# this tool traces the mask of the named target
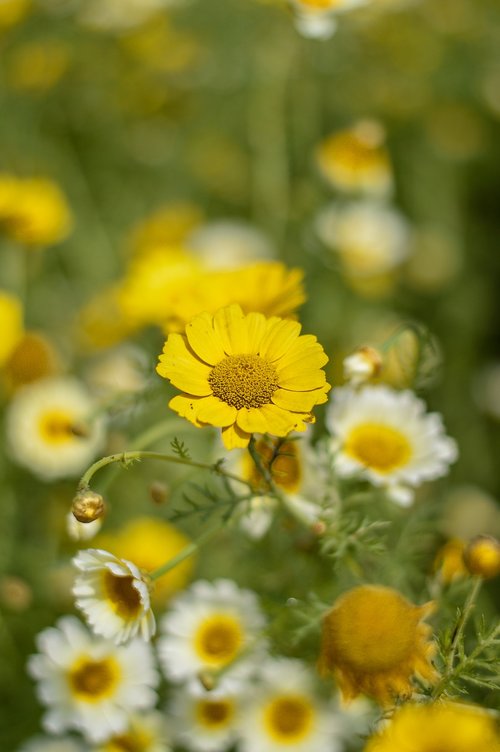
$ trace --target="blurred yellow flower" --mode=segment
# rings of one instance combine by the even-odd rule
[[[101,534],[95,542],[96,547],[103,548],[120,558],[129,560],[142,570],[153,571],[177,554],[191,542],[180,530],[159,518],[143,516],[135,518],[126,524],[116,533]],[[181,563],[165,575],[156,580],[151,595],[153,603],[157,605],[163,605],[171,596],[184,588],[190,579],[193,571],[195,559],[191,557]]]
[[[338,189],[349,192],[360,191],[378,195],[386,195],[391,191],[393,182],[390,158],[384,145],[385,135],[381,125],[373,121],[361,121],[351,128],[333,133],[321,142],[316,151],[317,164],[325,179]],[[338,4],[327,0],[301,0],[302,4],[320,8]]]
[[[128,337],[135,328],[135,324],[126,321],[120,308],[119,299],[119,286],[115,285],[101,291],[87,303],[79,313],[77,325],[80,342],[85,349],[99,349],[109,347],[122,341]]]
[[[464,561],[467,568],[470,573],[488,579],[498,576],[500,573],[500,541],[488,535],[479,535],[470,542],[464,552]]]
[[[463,704],[447,702],[436,704],[408,704],[398,710],[391,721],[377,734],[369,740],[363,752],[500,752],[500,738],[495,717],[479,708]]]
[[[164,205],[135,225],[132,229],[130,235],[130,243],[134,253],[148,252],[157,248],[182,246],[188,236],[203,220],[203,212],[201,208],[194,204],[186,202],[173,202]]]
[[[247,446],[253,433],[270,433],[276,436],[285,436],[293,430],[304,431],[307,423],[313,422],[312,408],[324,402],[329,389],[322,366],[329,360],[313,335],[300,335],[301,324],[275,317],[268,319],[262,314],[254,312],[245,315],[239,305],[232,305],[218,310],[214,315],[205,312],[195,317],[186,327],[185,334],[170,334],[165,344],[157,369],[158,373],[183,392],[168,403],[172,409],[198,427],[209,425],[221,427],[223,442],[227,449]]]
[[[46,178],[16,178],[9,175],[0,175],[0,229],[11,239],[22,245],[30,247],[34,246],[39,247],[48,246],[61,241],[69,234],[72,228],[72,216],[64,195],[56,183]]]
[[[0,30],[4,28],[8,28],[15,25],[24,19],[31,7],[31,0],[3,0],[0,3]]]
[[[56,41],[49,42],[33,42],[24,44],[15,50],[9,62],[7,73],[8,82],[14,89],[37,92],[45,92],[57,84],[67,70],[69,62],[69,49],[66,45]]]
[[[3,290],[0,290],[0,367],[4,366],[11,356],[23,335],[23,312],[20,300],[15,296]]]
[[[411,677],[416,674],[423,680],[431,682],[437,679],[437,674],[430,661],[435,652],[435,644],[427,639],[431,631],[431,627],[421,622],[433,609],[432,602],[416,607],[395,590],[387,587],[361,584],[339,597],[325,617],[323,623],[321,652],[318,666],[321,673],[335,675],[345,701],[350,701],[362,693],[370,696],[383,705],[389,705],[397,696],[410,697],[413,691]]]
[[[31,331],[26,331],[18,342],[5,363],[3,377],[9,391],[13,391],[25,385],[46,377],[54,375],[58,369],[58,359],[52,343],[42,334]]]
[[[465,547],[465,542],[459,539],[453,539],[445,543],[438,551],[434,563],[434,568],[439,574],[440,579],[444,584],[448,584],[469,574],[463,559],[463,554]]]

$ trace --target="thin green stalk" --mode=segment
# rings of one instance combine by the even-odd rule
[[[155,580],[168,573],[185,560],[194,554],[218,532],[224,527],[225,523],[223,520],[210,528],[200,535],[198,539],[187,546],[174,557],[149,574],[151,580]]]

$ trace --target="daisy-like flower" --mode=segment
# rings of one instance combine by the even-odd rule
[[[497,723],[494,716],[480,708],[464,704],[447,702],[432,704],[407,704],[398,710],[390,722],[383,727],[381,731],[370,739],[363,752],[449,752],[500,752],[500,736]]]
[[[276,659],[268,662],[262,669],[259,676],[260,680],[253,693],[245,702],[245,712],[240,724],[241,748],[244,752],[312,752],[323,752],[327,749],[331,752],[335,752],[339,749],[338,738],[340,730],[339,720],[332,712],[332,708],[325,704],[317,696],[310,673],[300,661],[291,659]]]
[[[9,406],[7,413],[7,443],[13,459],[44,480],[75,476],[86,468],[100,448],[104,437],[104,421],[100,418],[89,419],[95,406],[82,384],[71,378],[42,379],[18,391]]]
[[[334,187],[347,192],[360,192],[385,196],[392,190],[392,172],[389,156],[384,145],[385,135],[383,127],[375,121],[360,121],[351,128],[333,133],[320,143],[316,151],[316,162],[323,176]]]
[[[257,440],[255,448],[263,467],[269,472],[274,483],[282,492],[288,511],[310,526],[317,521],[321,511],[320,505],[315,501],[320,483],[321,464],[310,443],[308,433],[302,439],[292,435],[284,439],[278,439],[267,436],[262,437]],[[266,480],[261,474],[248,450],[241,450],[236,458],[231,457],[230,464],[236,474],[251,483],[261,493],[250,500],[246,514],[240,518],[240,525],[252,538],[261,538],[270,527],[278,501],[268,494],[271,490]]]
[[[416,607],[395,590],[380,586],[363,585],[354,588],[339,597],[323,620],[322,639],[319,667],[321,674],[334,674],[346,702],[362,694],[370,696],[383,705],[389,704],[395,696],[409,697],[413,691],[411,680],[415,674],[424,681],[431,682],[437,680],[437,674],[430,661],[436,650],[435,644],[428,639],[432,629],[421,621],[434,610],[432,602]]]
[[[155,633],[155,619],[150,605],[149,585],[145,576],[134,563],[117,557],[106,551],[98,549],[89,549],[79,552],[73,560],[74,565],[80,572],[75,581],[73,592],[76,599],[75,604],[84,614],[93,631],[108,638],[113,638],[117,644],[126,642],[140,633],[144,640],[150,640]]]
[[[171,752],[170,735],[166,719],[161,713],[155,711],[147,713],[135,714],[130,715],[127,731],[111,737],[105,742],[92,749],[92,752]]]
[[[387,487],[393,498],[401,503],[409,503],[412,498],[412,493],[404,493],[426,481],[446,475],[450,464],[457,459],[457,448],[454,440],[445,435],[441,416],[435,413],[425,414],[425,404],[410,391],[396,391],[384,386],[367,386],[359,391],[346,387],[335,390],[327,415],[327,425],[333,437],[331,445],[336,454],[334,460],[336,471],[342,478],[359,475],[377,486]]]
[[[69,737],[57,738],[59,737],[47,737],[37,736],[27,741],[19,748],[18,752],[86,752],[87,748],[83,746],[81,742]]]
[[[91,742],[103,742],[112,735],[124,733],[128,727],[130,714],[135,711],[151,709],[157,699],[155,690],[158,680],[150,647],[141,640],[133,640],[125,646],[118,647],[110,641],[97,638],[92,634],[74,617],[62,617],[56,627],[47,629],[38,635],[37,642],[40,653],[29,658],[28,669],[30,675],[38,681],[37,691],[40,701],[48,708],[43,720],[44,729],[51,733],[60,734],[66,730],[74,729],[80,732]]]
[[[357,7],[365,4],[368,0],[290,0],[295,13],[295,25],[300,34],[306,37],[311,38],[327,39],[332,36],[337,27],[337,23],[336,16]]]
[[[260,638],[265,622],[254,593],[239,588],[233,581],[222,579],[214,582],[198,581],[172,603],[172,608],[164,617],[161,623],[162,637],[158,640],[160,662],[167,677],[175,681],[182,681],[194,678],[206,673],[216,673],[224,669],[224,678],[247,676],[255,667],[256,657],[260,657],[264,644]]]
[[[207,691],[200,685],[194,685],[190,688],[183,687],[178,690],[168,709],[172,723],[174,740],[185,748],[198,752],[221,752],[231,746],[237,740],[237,726],[241,710],[241,693],[234,688],[223,687]]]
[[[185,335],[171,334],[165,344],[157,370],[160,375],[169,380],[184,393],[174,397],[168,404],[173,410],[199,427],[206,425],[222,427],[222,439],[227,449],[247,446],[253,433],[269,433],[276,436],[285,436],[293,430],[303,431],[313,419],[311,409],[325,401],[329,389],[322,366],[329,360],[313,335],[300,335],[301,327],[297,322],[275,318],[267,319],[260,313],[251,313],[245,316],[238,304],[218,310],[214,315],[204,313],[197,316],[186,326]]]

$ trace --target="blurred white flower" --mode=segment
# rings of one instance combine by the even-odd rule
[[[86,372],[86,380],[92,390],[101,398],[107,399],[116,395],[141,392],[146,387],[147,372],[148,366],[146,353],[137,347],[130,345],[122,345],[107,352],[93,361]]]
[[[216,688],[206,692],[201,685],[194,685],[189,688],[183,687],[177,690],[168,708],[169,716],[172,720],[174,738],[182,747],[195,752],[222,752],[233,744],[236,740],[237,734],[236,729],[240,714],[243,711],[240,692]]]
[[[167,677],[177,682],[199,677],[203,672],[216,673],[224,668],[224,678],[246,676],[255,669],[256,663],[265,646],[260,634],[266,625],[255,594],[249,590],[241,589],[231,580],[222,579],[212,582],[198,581],[172,602],[170,611],[164,616],[161,625],[162,636],[158,641],[160,662]]]
[[[269,260],[276,257],[276,251],[269,237],[257,227],[241,220],[226,219],[207,223],[195,229],[187,238],[185,242],[187,247],[192,250],[206,268],[216,270],[233,268],[261,260]]]
[[[155,689],[158,679],[150,647],[141,640],[135,640],[124,646],[118,647],[110,641],[98,638],[89,632],[75,617],[69,616],[60,619],[55,627],[44,630],[37,636],[37,645],[40,653],[29,657],[28,672],[38,682],[37,691],[40,702],[48,708],[42,720],[44,729],[57,735],[71,729],[79,731],[89,742],[102,742],[114,734],[121,734],[127,730],[131,711],[148,709],[155,705],[157,698]]]
[[[368,381],[379,373],[382,365],[382,359],[380,353],[374,348],[367,346],[363,346],[354,351],[352,354],[344,359],[343,364],[344,377],[351,385],[356,386]]]
[[[154,615],[151,608],[149,585],[144,576],[135,564],[124,559],[119,559],[109,552],[98,549],[88,549],[79,552],[73,559],[73,563],[80,572],[75,581],[73,589],[76,607],[81,610],[94,632],[108,638],[112,638],[118,644],[128,641],[139,633],[144,640],[149,641],[156,631]]]
[[[397,391],[385,386],[367,386],[358,391],[346,386],[335,390],[327,410],[327,426],[332,436],[331,443],[336,471],[341,477],[362,476],[375,485],[387,488],[395,501],[407,505],[411,498],[411,488],[418,486],[424,481],[436,479],[447,474],[450,464],[457,459],[458,453],[455,441],[446,436],[441,416],[436,413],[426,414],[426,404],[409,390]]]
[[[308,38],[327,39],[331,37],[337,28],[337,24],[336,15],[344,13],[365,4],[369,0],[291,0],[291,4],[294,11],[296,27],[300,34]]]
[[[67,377],[40,380],[19,390],[13,398],[7,410],[6,422],[7,446],[13,459],[44,480],[51,480],[78,475],[89,465],[102,445],[104,438],[104,420],[100,417],[92,417],[95,405],[84,387],[77,380]]]

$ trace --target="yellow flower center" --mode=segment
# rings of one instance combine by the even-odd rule
[[[302,471],[298,446],[297,442],[277,440],[272,442],[261,438],[256,445],[256,449],[261,458],[263,465],[270,471],[275,484],[292,494],[299,489],[302,481]],[[265,480],[260,473],[250,455],[246,453],[245,457],[247,477],[254,487],[268,490]]]
[[[381,473],[389,473],[407,464],[412,455],[412,448],[406,436],[400,431],[387,425],[374,423],[366,423],[354,427],[346,438],[344,448],[345,452],[360,463]]]
[[[119,681],[121,674],[120,667],[114,658],[108,658],[100,660],[96,660],[86,657],[82,657],[75,662],[68,675],[68,681],[71,692],[79,699],[88,702],[97,702],[112,695]]]
[[[314,716],[314,711],[310,701],[301,695],[286,695],[276,698],[266,707],[264,718],[265,726],[269,734],[275,741],[283,743],[294,743],[304,739],[310,731]]]
[[[194,643],[196,652],[200,658],[206,663],[213,666],[222,666],[231,662],[237,655],[243,644],[243,633],[241,625],[236,617],[225,614],[215,614],[204,620],[200,625],[195,635]]]
[[[64,410],[55,408],[46,412],[39,418],[39,428],[41,436],[48,444],[59,445],[75,440],[76,436],[75,429],[75,416]]]
[[[196,718],[199,724],[210,730],[218,730],[224,727],[230,723],[234,716],[234,708],[233,703],[229,700],[199,700],[196,705]]]
[[[213,394],[227,404],[238,408],[256,408],[270,403],[274,393],[279,386],[278,374],[272,364],[257,355],[232,355],[225,358],[214,366],[208,378]]]
[[[110,602],[115,613],[120,617],[124,619],[128,619],[133,618],[139,614],[142,607],[140,593],[134,586],[134,578],[131,576],[118,577],[108,570],[103,572],[104,588],[107,597]]]
[[[152,735],[142,730],[133,730],[128,733],[114,737],[107,742],[104,748],[105,752],[147,752],[151,749],[151,745],[153,741]]]

